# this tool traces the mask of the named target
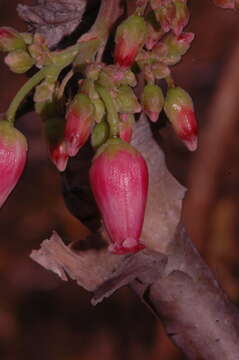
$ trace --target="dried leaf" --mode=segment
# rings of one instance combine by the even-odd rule
[[[57,45],[63,38],[65,36],[70,35],[74,31],[81,21],[86,5],[86,0],[38,0],[36,5],[32,6],[24,5],[18,5],[17,10],[19,15],[27,22],[28,22],[33,29],[35,33],[39,33],[45,37],[47,41],[49,47],[53,47]]]

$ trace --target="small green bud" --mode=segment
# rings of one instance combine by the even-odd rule
[[[144,111],[152,122],[156,122],[163,107],[164,103],[164,97],[161,88],[158,86],[153,84],[149,84],[144,87],[144,88],[142,96],[142,103]]]
[[[19,49],[25,49],[26,47],[26,45],[22,36],[14,29],[10,27],[0,27],[0,51],[4,51],[7,52]]]
[[[19,49],[17,50],[12,51],[6,56],[5,61],[5,62],[9,67],[12,72],[17,73],[19,74],[24,73],[30,69],[34,64],[34,61],[30,55],[24,50]]]
[[[94,113],[95,121],[96,123],[100,123],[106,112],[104,103],[103,102],[100,98],[93,100],[94,108]]]
[[[109,136],[109,126],[107,122],[108,121],[102,120],[100,123],[96,124],[92,132],[91,139],[91,143],[94,148],[97,148],[104,144],[107,140]]]
[[[165,64],[158,62],[152,63],[151,70],[156,80],[164,79],[165,78],[170,75],[170,71],[169,67]]]
[[[121,86],[117,91],[115,100],[116,100],[118,107],[118,111],[122,113],[137,113],[141,111],[141,107],[133,91],[129,86],[125,85]]]
[[[26,45],[31,45],[33,41],[33,35],[29,33],[25,32],[20,34],[24,41]]]

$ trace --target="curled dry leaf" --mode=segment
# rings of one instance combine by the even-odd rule
[[[32,6],[25,5],[19,4],[17,8],[18,14],[32,27],[34,32],[43,35],[46,39],[49,47],[54,47],[61,41],[63,37],[69,35],[74,31],[81,21],[86,5],[86,0],[38,0],[36,5]]]

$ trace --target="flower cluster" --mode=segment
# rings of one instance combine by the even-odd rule
[[[160,114],[164,112],[178,137],[192,151],[197,148],[197,124],[192,100],[189,94],[180,87],[175,85],[171,73],[171,67],[177,64],[190,47],[194,34],[183,31],[189,20],[189,13],[186,0],[138,0],[135,12],[120,23],[116,30],[113,63],[107,64],[102,61],[102,39],[108,31],[101,33],[102,25],[93,27],[93,31],[81,37],[76,44],[62,50],[50,50],[45,39],[39,34],[20,33],[11,28],[4,27],[0,28],[0,50],[7,52],[5,62],[13,72],[20,73],[28,71],[33,65],[39,70],[20,90],[7,111],[4,120],[0,122],[0,170],[1,174],[0,195],[0,207],[16,184],[23,170],[26,159],[27,146],[24,136],[12,126],[17,109],[24,97],[35,87],[34,98],[35,110],[42,118],[50,158],[59,171],[65,171],[70,158],[76,156],[89,139],[96,152],[90,171],[90,183],[110,241],[109,250],[116,254],[122,254],[139,251],[144,247],[140,238],[147,199],[148,183],[148,174],[147,165],[142,155],[130,144],[137,115],[144,112],[150,121],[155,122],[160,121]],[[167,89],[161,88],[158,83],[164,79]]]

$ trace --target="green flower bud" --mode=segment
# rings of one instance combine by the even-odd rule
[[[104,103],[103,102],[100,98],[93,100],[94,108],[94,115],[95,121],[96,123],[100,123],[106,112]]]
[[[28,53],[24,50],[19,49],[17,50],[12,51],[6,56],[5,61],[5,62],[9,67],[12,72],[17,73],[19,74],[24,73],[30,69],[34,64],[34,61]]]
[[[143,109],[144,111],[152,122],[156,122],[163,107],[164,103],[164,97],[161,88],[156,85],[152,84],[147,84],[144,88],[142,96],[142,101]]]
[[[14,29],[10,27],[0,27],[0,51],[4,51],[7,52],[19,49],[25,49],[26,47],[26,45],[22,36]]]
[[[164,79],[165,78],[170,75],[170,70],[168,66],[164,64],[159,62],[152,63],[151,70],[156,80]]]
[[[133,91],[129,86],[125,85],[122,86],[118,88],[116,95],[116,100],[118,107],[118,111],[122,113],[137,113],[141,111],[141,107]]]
[[[96,124],[92,132],[91,139],[91,143],[94,148],[98,148],[99,147],[105,143],[109,136],[110,131],[109,130],[109,126],[107,122],[108,121],[102,120],[100,123]]]
[[[143,17],[135,15],[132,15],[129,17],[118,26],[116,33],[115,42],[116,44],[115,49],[115,53],[114,55],[116,64],[117,64],[123,67],[130,67],[133,63],[137,54],[140,50],[144,44],[147,34],[147,26],[145,21]]]

